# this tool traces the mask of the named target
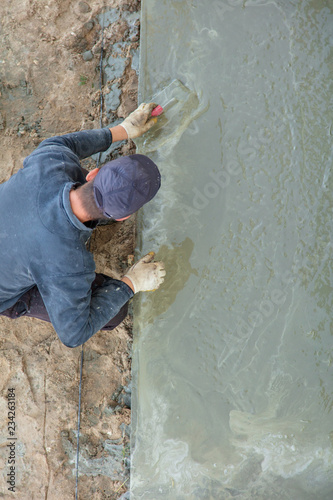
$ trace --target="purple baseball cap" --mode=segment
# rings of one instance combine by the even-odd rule
[[[95,202],[97,206],[103,213],[105,217],[116,219],[121,219],[130,215],[135,212],[154,197],[159,189],[161,184],[161,177],[157,165],[145,155],[137,154],[118,158],[105,164],[99,171],[93,182]]]

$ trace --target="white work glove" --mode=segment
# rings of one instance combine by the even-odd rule
[[[142,258],[135,264],[128,271],[125,276],[133,283],[134,293],[141,291],[154,291],[163,283],[166,273],[163,262],[153,262],[155,254],[154,252],[150,252]]]
[[[147,131],[157,122],[157,118],[151,117],[152,110],[156,107],[155,103],[143,103],[134,111],[120,124],[125,130],[129,138],[131,139],[139,137]]]

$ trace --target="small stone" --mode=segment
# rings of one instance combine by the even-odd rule
[[[124,394],[122,399],[125,406],[129,408],[131,408],[131,396],[128,394]]]
[[[91,11],[92,10],[90,6],[86,2],[82,1],[80,1],[78,5],[79,11],[82,13],[87,13]]]
[[[125,423],[122,423],[119,427],[123,434],[127,434],[125,435],[130,438],[131,434],[131,430],[130,425],[126,425]]]
[[[93,21],[89,21],[85,23],[83,27],[86,32],[90,32],[94,27],[94,23]]]
[[[20,137],[26,133],[26,131],[24,126],[19,126],[17,134],[18,137]]]
[[[124,386],[123,388],[126,393],[131,394],[132,390],[132,382],[131,382],[127,385],[129,386]]]
[[[84,60],[85,61],[89,61],[93,59],[93,55],[91,51],[89,50],[87,51],[85,51],[82,55],[82,56]]]

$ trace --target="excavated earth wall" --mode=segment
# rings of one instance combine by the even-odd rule
[[[102,27],[104,35],[103,68],[103,126],[118,123],[137,107],[137,96],[140,0],[87,0],[2,0],[0,7],[0,149],[0,182],[4,182],[22,167],[23,160],[45,138],[78,130],[100,127],[100,62]],[[51,325],[35,319],[23,318],[13,321],[0,316],[0,460],[2,464],[0,476],[0,498],[64,500],[75,498],[76,448],[81,348],[69,349],[61,343]],[[98,333],[84,345],[79,476],[79,499],[118,499],[129,488],[130,381],[132,324],[130,316],[112,333]],[[97,270],[118,278],[132,261],[135,241],[135,219],[97,228],[93,235],[91,247],[96,261]],[[134,152],[134,144],[130,142],[115,146],[102,158],[106,160]],[[95,168],[95,160],[89,159],[82,162],[85,168]]]

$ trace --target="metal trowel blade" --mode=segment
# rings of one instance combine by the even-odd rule
[[[197,111],[199,104],[199,100],[195,92],[189,89],[178,80],[173,80],[170,84],[161,91],[152,96],[149,102],[154,102],[158,105],[162,106],[164,110],[163,114],[159,116],[156,124],[142,137],[134,139],[139,152],[144,153],[151,151],[155,151],[167,143],[175,144],[194,118],[197,116]]]

